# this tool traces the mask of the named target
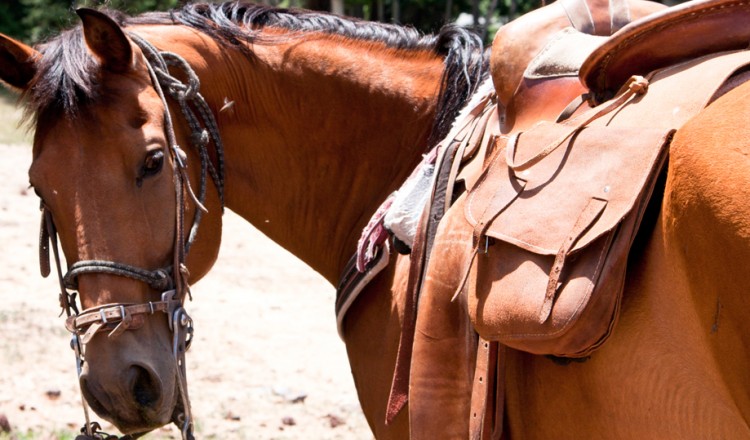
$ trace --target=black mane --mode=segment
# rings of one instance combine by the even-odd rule
[[[260,5],[234,2],[221,4],[189,4],[174,11],[147,13],[132,18],[116,11],[103,11],[123,27],[142,24],[179,24],[189,26],[206,34],[225,45],[236,47],[252,56],[252,52],[245,43],[263,44],[274,42],[262,36],[260,29],[267,26],[280,27],[295,32],[288,38],[295,38],[305,32],[324,32],[354,39],[383,43],[389,47],[408,50],[429,50],[444,57],[445,70],[442,78],[437,113],[430,140],[431,145],[447,135],[453,120],[468,99],[487,74],[486,61],[482,43],[478,36],[458,26],[448,24],[437,35],[423,35],[411,27],[363,21],[317,12],[276,8]],[[102,90],[98,82],[99,68],[85,46],[80,25],[61,34],[39,48],[43,55],[38,65],[38,72],[26,95],[29,111],[39,117],[49,111],[75,114],[78,107],[110,91]]]

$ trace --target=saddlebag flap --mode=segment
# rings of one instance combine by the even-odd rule
[[[571,357],[587,356],[609,336],[617,317],[626,269],[627,256],[660,172],[664,166],[672,130],[594,126],[578,129],[565,124],[540,123],[528,131],[511,137],[500,137],[477,183],[468,194],[464,212],[465,218],[474,230],[474,248],[477,255],[472,261],[466,285],[469,316],[481,337],[532,353]]]

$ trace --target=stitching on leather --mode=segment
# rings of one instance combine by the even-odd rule
[[[599,72],[596,78],[596,85],[601,87],[608,74],[609,66],[615,56],[631,46],[636,42],[646,36],[660,32],[665,29],[704,17],[710,15],[725,13],[731,13],[731,9],[747,7],[750,3],[747,1],[741,1],[734,4],[724,4],[715,6],[702,10],[693,12],[686,15],[669,21],[635,34],[627,38],[610,51],[603,58]]]

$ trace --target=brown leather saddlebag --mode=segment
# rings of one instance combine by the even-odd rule
[[[468,194],[465,207],[465,218],[474,230],[473,237],[476,255],[471,264],[466,285],[470,318],[480,336],[527,352],[569,357],[585,357],[605,341],[616,321],[625,276],[627,256],[659,173],[665,162],[672,130],[593,126],[576,130],[565,124],[543,123],[519,135],[499,138],[477,183]]]

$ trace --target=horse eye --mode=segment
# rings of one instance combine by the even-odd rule
[[[163,165],[164,159],[164,154],[162,150],[155,150],[148,153],[145,159],[142,169],[142,177],[146,177],[151,176],[158,174],[161,170]]]

